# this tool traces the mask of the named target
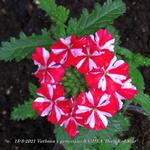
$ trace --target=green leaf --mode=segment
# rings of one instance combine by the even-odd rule
[[[133,143],[133,138],[132,138],[125,140],[120,143],[116,146],[115,150],[130,150]]]
[[[138,53],[139,54],[134,53],[127,49],[126,48],[118,47],[117,52],[119,55],[123,56],[127,59],[133,62],[135,62],[133,63],[137,66],[150,66],[150,58],[142,56],[142,55]]]
[[[125,48],[120,47],[119,46],[117,50],[116,50],[118,54],[125,57],[126,59],[133,60],[133,53],[129,50]]]
[[[65,25],[61,23],[57,23],[54,25],[53,24],[51,28],[51,32],[52,32],[55,39],[58,40],[58,39],[66,36]]]
[[[44,10],[47,14],[48,15],[49,15],[54,22],[59,23],[64,23],[66,22],[69,15],[69,10],[62,6],[57,6],[55,2],[55,0],[39,0],[39,7]]]
[[[37,87],[37,86],[32,83],[29,83],[29,90],[30,94],[33,98],[37,98],[37,93],[36,95]]]
[[[135,95],[134,102],[142,106],[142,108],[146,111],[149,116],[150,116],[150,96],[146,94],[142,93],[144,92],[139,92],[136,96]]]
[[[129,125],[129,121],[127,117],[125,117],[122,113],[118,113],[117,115],[109,119],[108,127],[105,129],[98,132],[99,137],[105,140],[105,139],[109,138],[107,139],[114,139],[115,136],[124,131],[128,130]]]
[[[106,140],[118,140],[117,135],[124,131],[128,130],[129,124],[128,118],[123,115],[124,114],[119,113],[114,117],[109,119],[109,123],[107,128],[103,130],[99,131],[90,130],[88,131],[87,129],[80,127],[79,130],[79,135],[74,138],[73,139],[69,137],[65,131],[64,132],[64,127],[60,127],[57,125],[55,125],[55,130],[54,130],[56,137],[57,140],[60,141],[67,141],[67,139],[70,143],[69,144],[61,143],[66,147],[68,147],[68,149],[71,149],[70,147],[72,146],[72,150],[74,146],[78,149],[82,149],[83,145],[87,148],[88,148],[93,145],[93,140],[95,140],[95,142],[101,143],[101,140],[105,140],[104,141],[107,142]],[[112,147],[113,147],[117,144],[115,142],[110,144],[108,145]],[[76,144],[75,142],[72,141],[80,141],[80,143]]]
[[[87,9],[84,9],[82,14],[79,20],[77,22],[77,19],[73,19],[69,20],[67,31],[68,34],[75,34],[79,36],[85,34],[89,34],[93,33],[101,27],[105,27],[108,25],[113,23],[113,20],[117,18],[125,12],[125,4],[121,1],[123,0],[107,0],[107,2],[105,2],[103,6],[102,6],[98,4],[95,5],[95,8],[90,14]]]
[[[135,63],[136,64],[139,66],[150,66],[150,58],[145,57],[140,54],[134,54],[133,56],[133,60]]]
[[[110,144],[104,142],[99,144],[99,149],[97,150],[112,150],[112,148]]]
[[[131,79],[132,77],[133,84],[137,87],[138,91],[143,91],[145,89],[144,80],[142,75],[140,71],[137,69],[135,64],[133,63],[129,63],[129,72]]]
[[[45,47],[49,47],[49,46],[53,41],[50,37],[50,32],[45,29],[43,30],[41,35],[36,35],[34,34],[28,37],[23,33],[21,33],[18,39],[12,38],[11,38],[9,42],[2,42],[2,46],[0,48],[0,60],[9,61],[13,60],[14,58],[17,61],[19,61],[25,58],[26,57],[30,57],[33,52],[35,51],[35,47],[41,46]]]
[[[32,108],[32,104],[33,100],[31,99],[29,100],[24,102],[24,104],[19,105],[13,109],[13,111],[11,113],[11,119],[19,121],[19,120],[32,119],[36,119],[37,117],[37,115],[36,110],[35,112]]]

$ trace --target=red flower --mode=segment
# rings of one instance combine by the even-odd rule
[[[127,63],[126,63],[122,60],[117,60],[116,56],[114,56],[114,54],[105,52],[107,53],[104,53],[101,58],[103,58],[104,59],[100,59],[101,65],[98,69],[94,69],[90,72],[86,74],[86,80],[89,86],[89,87],[102,89],[102,91],[107,91],[105,92],[111,93],[115,92],[117,89],[121,87],[122,83],[122,81],[126,79],[128,76],[128,67]]]
[[[58,123],[60,126],[63,126],[64,124],[65,128],[65,129],[70,137],[72,137],[76,136],[79,132],[77,129],[78,126],[82,126],[83,124],[83,117],[79,115],[76,114],[77,107],[76,106],[73,100],[72,99],[68,100],[68,101],[70,108],[70,110],[67,114],[63,115]]]
[[[55,63],[52,59],[49,52],[46,49],[42,48],[36,48],[36,53],[32,55],[32,59],[34,60],[35,65],[38,65],[38,69],[35,73],[35,75],[39,80],[39,82],[44,83],[48,83],[52,84],[56,83],[60,81],[64,74],[64,70],[62,66]]]
[[[113,34],[109,34],[106,29],[102,29],[98,30],[95,34],[95,41],[97,44],[97,45],[100,49],[101,50],[108,50],[112,52],[114,51],[114,44],[115,40],[112,35]],[[94,37],[93,38],[94,40]]]
[[[100,56],[104,53],[102,52],[100,52],[98,47],[96,45],[91,39],[92,38],[88,37],[87,36],[86,41],[82,48],[82,51],[78,52],[78,55],[74,58],[72,58],[71,63],[72,61],[72,65],[76,67],[81,74],[84,74],[92,70],[93,69],[97,69],[100,63],[101,63],[100,60],[102,56]]]
[[[131,84],[131,79],[126,79],[128,80],[123,81],[122,86],[115,91],[113,91],[115,92],[111,94],[110,101],[113,102],[114,105],[117,110],[120,110],[121,109],[123,104],[121,100],[131,100],[137,93],[136,87]]]
[[[64,92],[61,86],[56,86],[56,88],[54,88],[50,85],[48,84],[44,84],[38,89],[37,94],[42,97],[38,97],[32,104],[32,108],[37,111],[40,116],[48,116],[48,121],[50,121],[52,123],[56,123],[61,119],[61,115],[64,115],[67,111],[68,113],[68,108],[67,101],[66,101],[64,96]]]
[[[71,35],[73,36],[70,36],[64,39],[63,38],[59,39],[56,43],[54,43],[51,47],[53,58],[57,63],[61,64],[66,67],[68,67],[72,64],[70,64],[70,60],[73,56],[78,54],[78,52],[82,51],[82,46],[84,42],[84,38],[82,37],[78,39],[77,38],[75,35]]]
[[[121,99],[125,99],[130,100],[137,94],[137,90],[135,86],[132,85],[131,80],[132,79],[128,79],[124,81],[122,86],[117,92],[119,98]]]
[[[35,65],[38,65],[38,69],[35,75],[39,80],[41,87],[36,91],[39,96],[32,104],[32,108],[37,111],[40,116],[47,116],[48,121],[52,123],[56,123],[59,125],[64,127],[67,132],[69,136],[74,137],[79,133],[78,126],[84,127],[88,129],[100,130],[106,128],[108,122],[107,117],[111,117],[115,115],[117,111],[121,109],[123,104],[122,100],[128,99],[129,100],[133,98],[137,92],[136,88],[131,84],[131,80],[128,73],[128,64],[122,60],[118,60],[113,52],[114,50],[114,43],[115,41],[112,35],[108,33],[106,29],[100,29],[94,34],[87,37],[83,37],[77,38],[74,34],[66,38],[65,39],[61,38],[55,43],[51,46],[51,53],[43,48],[37,48],[35,54],[32,55]],[[89,92],[84,92],[80,94],[77,98],[73,97],[69,99],[64,98],[64,93],[63,86],[61,80],[64,74],[64,67],[70,67],[71,65],[77,68],[78,72],[85,75],[85,78],[89,87]],[[68,84],[72,84],[68,80]]]
[[[87,93],[81,93],[77,99],[77,105],[78,109],[76,113],[79,114],[84,117],[85,125],[88,128],[93,128],[94,130],[98,130],[102,129],[106,127],[108,123],[106,116],[109,117],[113,116],[116,112],[116,110],[113,103],[110,103],[109,99],[109,95],[108,95],[103,92],[99,90],[91,90]]]

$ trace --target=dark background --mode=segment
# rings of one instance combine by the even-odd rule
[[[53,126],[47,122],[45,118],[40,118],[40,117],[36,120],[28,120],[16,122],[17,121],[10,120],[10,113],[15,105],[16,106],[29,98],[28,83],[31,81],[36,84],[36,80],[32,74],[35,70],[32,60],[24,60],[18,63],[14,62],[8,63],[0,62],[0,150],[39,150],[56,149],[60,150],[63,149],[60,145],[55,144],[15,144],[15,139],[30,139],[34,138],[45,139],[55,139],[55,136],[53,132]],[[32,3],[32,0],[0,0],[0,41],[7,41],[11,36],[17,37],[20,32],[22,31],[29,35],[33,33],[40,33],[41,29],[45,27],[49,28],[51,24],[48,17],[46,17],[44,12],[38,9],[36,5]],[[150,56],[150,0],[124,0],[127,6],[127,12],[114,23],[115,27],[119,30],[121,37],[121,45],[132,50],[132,51],[140,53],[148,57]],[[127,137],[134,136],[137,141],[133,146],[134,150],[150,150],[150,121],[144,116],[140,114],[133,112],[127,112],[127,114],[130,118],[131,122],[131,126],[129,130],[124,136]],[[79,17],[79,15],[84,7],[90,10],[93,8],[95,2],[99,2],[101,3],[105,0],[57,0],[57,3],[65,6],[71,10],[71,16],[75,16]],[[145,92],[150,94],[150,68],[139,68],[142,72],[144,76],[145,84],[146,88]]]

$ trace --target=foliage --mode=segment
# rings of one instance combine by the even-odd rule
[[[0,52],[0,60],[9,61],[13,60],[14,58],[17,61],[19,61],[25,58],[26,57],[30,57],[33,52],[34,52],[35,48],[39,46],[48,47],[50,43],[54,42],[53,41],[50,37],[50,32],[48,30],[44,29],[40,35],[38,35],[32,34],[31,36],[27,36],[23,33],[20,33],[19,37],[18,39],[12,38],[11,38],[9,42],[3,42],[1,43]]]
[[[37,85],[36,87],[33,83],[29,83],[29,90],[30,94],[33,98],[37,98],[36,89],[37,91]]]
[[[65,24],[63,24],[67,21],[69,14],[69,10],[62,6],[57,6],[55,2],[55,0],[39,0],[39,7],[44,10],[47,14],[52,20],[54,22],[54,26],[53,24],[51,28],[51,33],[52,33],[54,38],[57,39],[61,37],[64,37],[66,35],[65,30]]]
[[[18,120],[16,121],[23,120],[28,119],[28,118],[32,119],[36,119],[37,117],[37,112],[32,109],[32,105],[33,99],[31,99],[29,100],[24,102],[24,104],[19,105],[13,109],[13,111],[11,113],[11,118],[14,120]]]
[[[113,23],[113,20],[117,18],[125,12],[125,4],[120,0],[107,0],[107,3],[106,1],[102,7],[98,2],[95,6],[95,8],[90,14],[87,9],[83,9],[83,11],[79,20],[71,18],[68,25],[67,32],[69,34],[75,34],[79,36],[85,34],[87,35],[88,34],[94,33],[97,29],[101,27],[105,27],[108,25]]]
[[[32,106],[33,98],[36,98],[37,97],[36,92],[37,88],[34,84],[30,83],[29,84],[29,90],[31,98],[23,103],[24,104],[21,104],[14,108],[12,112],[11,113],[11,118],[14,120],[18,120],[16,121],[28,119],[30,118],[31,119],[36,119],[37,117],[37,113],[36,111],[32,109]]]
[[[80,134],[73,139],[67,136],[67,134],[62,127],[55,125],[55,129],[54,131],[57,139],[59,143],[64,144],[64,146],[69,150],[72,146],[72,150],[74,146],[78,149],[82,149],[83,145],[83,144],[87,144],[83,146],[88,148],[92,145],[94,145],[97,143],[101,143],[102,141],[106,141],[103,143],[103,147],[108,141],[112,141],[112,143],[107,145],[111,147],[111,148],[115,147],[116,143],[117,139],[118,141],[117,135],[122,132],[127,130],[129,125],[129,122],[127,117],[123,116],[123,114],[119,113],[114,117],[110,119],[109,118],[109,123],[108,127],[104,130],[103,130],[96,132],[93,130],[89,130],[89,131],[84,128],[79,128]],[[77,143],[79,144],[76,144]]]
[[[11,38],[9,42],[2,42],[0,49],[0,60],[6,61],[11,61],[13,60],[20,61],[26,58],[30,57],[36,47],[40,46],[47,47],[51,44],[57,39],[61,37],[65,37],[66,35],[75,34],[79,36],[83,35],[87,35],[93,33],[100,28],[107,28],[109,32],[111,32],[115,38],[115,52],[119,58],[124,58],[129,64],[129,70],[134,84],[137,88],[139,92],[134,99],[134,102],[142,106],[150,117],[150,96],[144,93],[145,86],[143,77],[141,73],[138,68],[139,66],[143,66],[147,67],[150,66],[150,58],[142,56],[141,54],[137,54],[125,48],[119,46],[120,42],[120,38],[119,33],[112,25],[113,21],[124,13],[126,8],[124,3],[120,0],[107,0],[103,6],[96,4],[94,10],[90,12],[86,9],[84,9],[79,19],[73,18],[68,19],[69,14],[69,10],[62,6],[57,6],[54,0],[35,0],[39,2],[39,7],[44,10],[53,22],[52,27],[48,30],[44,29],[40,35],[35,35],[27,36],[22,32],[17,39]],[[127,143],[123,141],[120,143],[115,142],[107,143],[105,139],[110,140],[117,141],[118,139],[117,135],[124,131],[128,130],[129,124],[128,118],[122,115],[124,113],[119,113],[113,118],[109,118],[109,126],[104,130],[97,132],[95,132],[92,130],[87,131],[86,129],[80,127],[80,134],[73,139],[69,138],[63,128],[59,127],[55,124],[55,132],[57,140],[67,148],[67,150],[78,149],[113,150],[123,150],[121,149],[127,150],[131,149],[131,143]],[[33,84],[29,82],[29,90],[31,98],[27,101],[12,110],[11,118],[15,120],[24,120],[28,118],[37,118],[37,114],[31,107],[33,100],[37,97],[36,93],[37,87]],[[99,144],[93,143],[89,140],[92,139],[98,140]],[[124,108],[124,112],[128,107],[129,103],[127,102]],[[65,84],[70,81],[64,79]],[[67,143],[67,139],[68,140],[73,143]],[[128,139],[132,141],[132,138]],[[79,141],[79,143],[76,142]]]
[[[47,14],[48,15],[49,15],[51,19],[55,22],[65,23],[67,20],[69,14],[69,10],[62,6],[57,6],[55,2],[55,0],[39,0],[39,7],[44,10]]]

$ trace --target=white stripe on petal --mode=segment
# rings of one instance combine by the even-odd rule
[[[94,105],[94,100],[93,96],[90,91],[86,93],[86,96],[90,103]]]
[[[121,95],[119,95],[116,91],[115,93],[118,100],[119,105],[119,109],[121,109],[123,105],[123,103],[120,98],[124,98],[119,96]]]
[[[109,65],[107,69],[106,70],[106,71],[110,70],[115,62],[116,62],[117,58],[118,57],[114,56]]]
[[[94,51],[92,54],[92,56],[98,56],[104,53],[102,52]]]
[[[108,100],[110,96],[109,95],[105,93],[100,99],[98,104],[97,107],[104,106],[110,103]]]
[[[85,106],[78,105],[78,110],[77,108],[76,114],[78,114],[91,111],[92,109],[92,108]]]
[[[64,113],[60,108],[55,105],[55,109],[57,121],[59,121],[61,117],[61,115],[64,115]]]
[[[114,63],[114,67],[113,68],[116,68],[118,67],[124,63],[125,63],[124,60],[119,60]],[[112,68],[111,69],[112,69]]]
[[[95,39],[97,43],[98,41],[99,43],[100,39],[98,35],[96,31],[95,35]]]
[[[89,71],[91,71],[94,67],[96,70],[97,66],[96,63],[91,59],[89,57]]]
[[[110,73],[106,74],[115,82],[121,84],[122,86],[122,84],[121,80],[125,80],[127,77],[123,75],[115,74],[108,74]]]
[[[52,75],[48,72],[47,72],[51,79],[51,83],[54,83],[55,81]]]
[[[44,110],[40,116],[45,117],[43,116],[47,116],[50,112],[52,108],[52,105],[49,106]]]
[[[113,50],[114,46],[113,45],[115,41],[115,39],[112,39],[107,42],[101,47],[99,48],[103,49],[107,49],[111,51],[114,51],[114,48]],[[112,46],[113,46],[113,47],[112,48]]]
[[[73,48],[72,47],[71,52],[74,57],[81,56],[85,56],[86,54],[82,52],[82,48]]]
[[[61,65],[62,63],[63,65],[66,60],[68,53],[66,52],[63,57],[60,61]]]
[[[65,51],[67,49],[62,48],[64,49],[52,49],[52,52],[55,54],[59,54]]]
[[[93,111],[87,120],[85,124],[90,124],[88,125],[92,128],[94,128],[95,124],[95,120],[94,111]]]
[[[106,117],[99,111],[97,109],[96,113],[97,111],[98,115],[106,128],[107,124],[108,126],[108,121]]]
[[[47,86],[50,98],[52,99],[53,97],[53,87],[49,84],[47,84]]]
[[[100,80],[99,79],[98,88],[101,88],[103,92],[104,91],[106,90],[106,80],[105,76],[102,76]]]
[[[55,100],[56,101],[65,101],[65,97],[60,97]]]
[[[50,55],[48,51],[44,48],[42,48],[43,51],[42,52],[45,64],[47,64],[47,62],[49,58]]]
[[[87,58],[82,58],[84,59],[80,60],[76,66],[78,69],[80,68],[86,59]]]
[[[34,102],[38,102],[41,103],[46,102],[50,102],[48,99],[40,97],[39,97],[37,98],[36,98]]]
[[[62,43],[68,46],[71,44],[71,36],[70,36],[66,38],[65,39],[61,38],[60,39]]]

